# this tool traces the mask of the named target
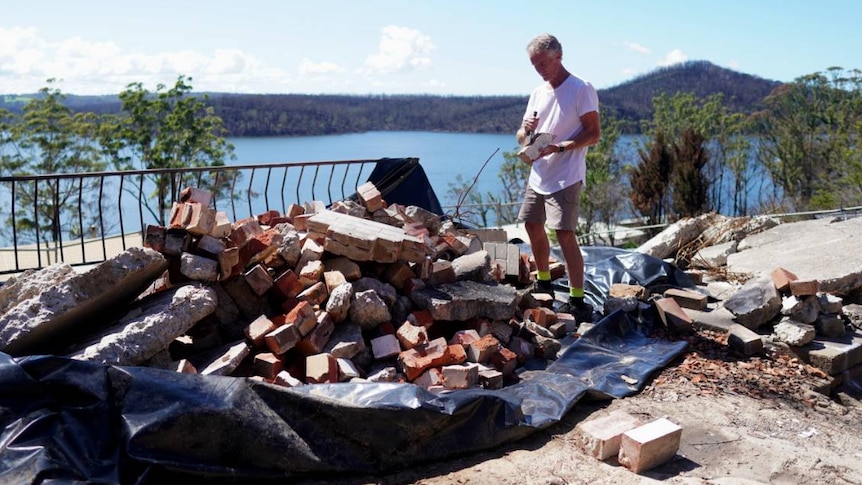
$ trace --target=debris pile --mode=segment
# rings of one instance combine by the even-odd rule
[[[844,255],[840,271],[823,278],[802,277],[782,266],[775,266],[769,272],[747,273],[729,270],[728,260],[753,247],[752,236],[779,225],[778,221],[765,217],[731,219],[715,214],[682,220],[640,247],[639,251],[670,260],[685,268],[698,284],[696,289],[707,298],[698,303],[691,301],[680,311],[671,311],[679,325],[691,324],[697,332],[685,337],[690,347],[677,365],[665,368],[644,392],[660,392],[664,385],[683,384],[674,387],[704,394],[731,393],[783,399],[794,406],[835,410],[828,397],[843,393],[842,385],[857,381],[862,373],[862,308],[858,301],[862,284],[862,270],[853,254]],[[860,220],[834,222],[840,230],[854,232]],[[823,261],[814,261],[813,269],[823,269]],[[807,274],[814,274],[811,268],[800,264]],[[770,240],[778,239],[771,230]]]
[[[529,358],[555,359],[561,347],[560,338],[576,333],[577,323],[571,315],[554,313],[552,295],[533,295],[523,288],[531,279],[531,260],[499,230],[466,230],[417,206],[387,205],[372,183],[359,188],[356,200],[339,201],[328,208],[317,202],[291,206],[284,215],[275,210],[234,222],[210,206],[211,194],[199,188],[186,188],[174,204],[167,226],[147,226],[143,248],[134,248],[80,275],[61,265],[22,274],[0,288],[0,300],[6,312],[0,315],[0,350],[15,356],[47,353],[115,365],[153,366],[189,373],[241,376],[286,386],[359,380],[411,382],[431,390],[461,389],[480,386],[493,389],[518,380],[518,370]]]

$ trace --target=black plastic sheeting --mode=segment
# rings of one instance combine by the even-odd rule
[[[492,449],[559,422],[582,397],[622,398],[639,392],[654,373],[664,367],[683,351],[687,343],[648,337],[655,311],[636,315],[615,311],[578,339],[566,338],[558,360],[529,362],[519,381],[500,390],[462,390],[437,395],[412,384],[376,383],[340,383],[285,388],[234,377],[190,375],[149,368],[106,366],[53,356],[12,357],[0,354],[0,483],[152,483],[169,478],[202,479],[232,483],[274,480],[312,475],[319,477],[380,473]],[[592,301],[599,305],[610,284],[618,282],[650,285],[685,283],[684,274],[658,259],[629,251],[584,248]]]
[[[436,214],[444,213],[436,194],[417,158],[400,158],[396,159],[382,159],[377,161],[375,167],[367,180],[372,182],[381,194],[382,198],[389,203],[396,202],[405,206],[417,206]]]

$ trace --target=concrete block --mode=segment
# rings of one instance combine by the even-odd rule
[[[448,389],[467,389],[476,386],[478,382],[478,366],[474,364],[461,364],[459,365],[448,365],[442,367],[443,383],[444,387]]]
[[[681,427],[664,418],[661,418],[623,433],[618,456],[619,463],[635,473],[641,473],[669,461],[678,452],[682,431]]]
[[[605,460],[609,458],[618,456],[623,433],[643,425],[639,419],[622,410],[615,410],[608,415],[583,422],[576,426],[577,443],[584,452],[600,460]]]

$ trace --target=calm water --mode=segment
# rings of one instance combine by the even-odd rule
[[[500,168],[504,162],[504,152],[516,152],[518,148],[513,134],[476,134],[402,131],[398,132],[370,132],[354,134],[308,137],[230,138],[230,142],[234,144],[237,164],[249,165],[269,163],[361,160],[414,157],[418,158],[442,206],[453,206],[457,201],[448,194],[449,184],[455,182],[458,175],[469,184],[478,176],[473,192],[482,194],[497,190]],[[758,206],[765,193],[767,197],[773,188],[768,180],[750,162],[749,187],[746,196],[750,210]],[[622,135],[618,141],[617,155],[625,165],[638,162],[637,149],[642,138],[637,135]],[[721,203],[729,207],[717,207],[720,213],[731,214],[730,196],[725,194]],[[722,192],[730,195],[732,179],[727,176],[722,182]]]
[[[483,193],[492,190],[499,179],[498,173],[504,161],[503,153],[517,151],[517,144],[513,134],[477,134],[422,132],[366,132],[368,133],[306,137],[230,138],[227,140],[234,145],[237,158],[233,163],[240,164],[358,160],[388,158],[418,158],[442,205],[455,203],[446,196],[449,182],[454,182],[459,174],[469,183],[478,175],[476,186],[471,190]]]

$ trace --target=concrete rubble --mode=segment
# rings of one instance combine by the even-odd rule
[[[497,388],[517,381],[520,366],[532,358],[556,359],[563,336],[576,337],[592,325],[553,311],[554,298],[531,294],[524,289],[536,267],[500,230],[462,230],[446,219],[419,208],[387,204],[373,185],[365,183],[354,200],[338,201],[328,208],[315,201],[234,221],[210,207],[210,193],[187,187],[175,203],[168,225],[146,227],[144,248],[133,248],[80,274],[61,264],[16,276],[0,288],[0,350],[14,356],[49,353],[108,364],[158,367],[179,372],[244,377],[284,386],[364,380],[412,382],[434,392],[475,387]],[[671,261],[689,272],[697,287],[652,293],[637,285],[612,284],[600,313],[656,311],[669,332],[681,336],[703,327],[727,333],[729,345],[745,356],[761,353],[765,346],[783,345],[830,376],[833,385],[862,365],[861,311],[862,265],[858,251],[827,251],[821,244],[798,248],[801,253],[823,253],[819,260],[783,260],[774,248],[801,239],[789,226],[771,218],[732,218],[711,214],[677,222],[636,250]],[[862,218],[839,222],[808,221],[833,244],[840,238],[862,234]],[[844,258],[827,272],[818,267],[837,252]],[[554,263],[555,278],[561,276],[562,264]]]
[[[862,375],[862,325],[859,318],[859,304],[862,299],[862,254],[858,249],[862,232],[862,217],[806,220],[784,224],[767,217],[733,219],[714,214],[705,215],[680,221],[641,246],[636,250],[669,260],[689,273],[697,285],[696,290],[708,298],[707,307],[698,309],[684,308],[682,318],[688,318],[695,328],[726,333],[728,345],[744,356],[758,355],[770,348],[782,349],[823,372],[827,381],[818,391],[827,394],[845,382]]]

